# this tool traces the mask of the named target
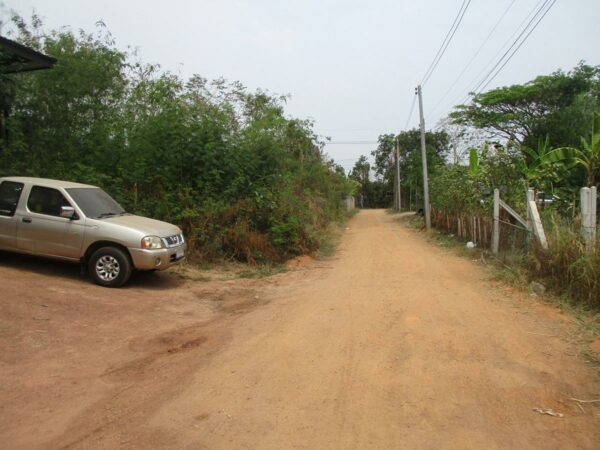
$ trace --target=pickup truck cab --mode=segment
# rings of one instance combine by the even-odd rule
[[[181,230],[176,226],[164,222],[127,213],[119,204],[100,188],[90,185],[40,178],[9,177],[0,179],[0,250],[36,255],[81,263],[96,283],[108,287],[119,287],[128,281],[133,270],[163,270],[185,258],[186,244]]]

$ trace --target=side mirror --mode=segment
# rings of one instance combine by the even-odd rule
[[[73,207],[69,206],[62,206],[61,209],[60,213],[60,217],[66,218],[71,220],[72,218],[73,220],[76,215],[75,210]]]

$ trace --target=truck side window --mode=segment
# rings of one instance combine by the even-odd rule
[[[10,217],[14,215],[24,186],[22,183],[12,182],[8,181],[4,181],[0,183],[0,215]]]
[[[27,205],[29,211],[36,213],[55,216],[60,216],[61,208],[63,206],[71,206],[60,191],[52,188],[33,186],[30,193]]]

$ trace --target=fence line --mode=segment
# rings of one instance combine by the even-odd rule
[[[490,248],[493,234],[493,218],[488,214],[483,211],[478,214],[462,214],[451,211],[432,208],[431,212],[432,224],[435,228],[456,236],[465,241],[470,241],[474,243],[479,247]],[[512,222],[509,214],[504,211],[500,213],[500,222],[503,226],[500,227],[499,233],[500,249],[503,251],[526,247],[526,242],[529,236],[529,231]]]
[[[509,248],[513,250],[518,246],[528,250],[530,237],[534,236],[542,249],[548,250],[548,243],[541,218],[538,209],[533,189],[527,191],[527,220],[524,219],[507,204],[500,199],[499,190],[494,189],[494,205],[492,217],[483,211],[478,214],[460,213],[454,211],[431,208],[433,226],[466,240],[471,241],[481,247],[491,247],[493,253],[497,253],[499,249],[505,250]],[[597,239],[597,190],[595,186],[591,188],[582,188],[580,192],[581,234],[585,242],[587,253],[593,252]],[[517,232],[522,232],[522,238],[517,236]]]

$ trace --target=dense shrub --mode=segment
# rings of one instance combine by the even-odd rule
[[[294,255],[315,250],[318,245],[318,233],[343,213],[341,201],[350,189],[349,183],[324,156],[310,121],[290,118],[284,114],[285,99],[262,92],[250,92],[240,84],[221,80],[209,81],[197,75],[186,81],[179,76],[161,71],[159,67],[136,62],[134,56],[117,50],[108,33],[101,28],[96,36],[64,30],[44,34],[37,19],[33,31],[21,18],[15,17],[15,39],[57,58],[54,69],[10,76],[10,96],[0,89],[0,104],[10,103],[6,110],[8,118],[2,125],[6,132],[0,140],[0,175],[28,175],[77,181],[102,186],[129,211],[180,224],[194,253],[203,258],[231,257],[246,261],[278,261]]]

